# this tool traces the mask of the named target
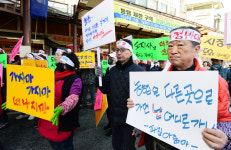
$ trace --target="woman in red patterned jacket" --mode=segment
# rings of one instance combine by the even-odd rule
[[[51,118],[51,122],[41,119],[39,121],[38,126],[38,130],[41,135],[48,139],[51,146],[54,150],[66,150],[64,149],[72,150],[74,149],[73,144],[73,134],[79,125],[79,120],[78,116],[79,108],[79,103],[78,103],[82,88],[82,81],[80,77],[75,73],[75,68],[79,69],[79,61],[74,53],[71,53],[66,56],[62,56],[59,63],[57,65],[57,70],[55,73],[55,108],[53,117]]]

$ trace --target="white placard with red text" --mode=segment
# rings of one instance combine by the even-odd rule
[[[91,10],[84,15],[82,17],[82,30],[83,36],[84,50],[87,50],[93,48],[110,43],[114,42],[116,40],[115,35],[114,17],[113,0],[104,0],[99,4]]]

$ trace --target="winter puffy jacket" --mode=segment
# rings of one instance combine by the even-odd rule
[[[110,69],[109,74],[107,73],[102,79],[102,87],[99,87],[103,94],[110,94],[110,99],[109,106],[111,110],[111,115],[112,125],[120,125],[125,124],[128,110],[127,105],[127,99],[130,97],[129,92],[130,87],[129,80],[129,72],[136,71],[143,71],[145,70],[141,67],[133,63],[132,56],[126,64],[122,65],[118,62],[117,62],[116,66]]]

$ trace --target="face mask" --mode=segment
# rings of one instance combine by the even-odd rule
[[[108,68],[109,66],[109,70],[116,65],[114,64],[115,65],[109,65]]]
[[[108,64],[111,65],[113,64],[113,59],[108,59]]]
[[[61,72],[65,71],[64,66],[64,64],[62,63],[58,63],[57,66],[57,70],[59,70]]]

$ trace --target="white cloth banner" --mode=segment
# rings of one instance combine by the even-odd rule
[[[225,24],[224,31],[224,45],[231,45],[231,12],[227,12],[229,13],[225,13],[225,21],[224,26]]]
[[[214,71],[213,72],[205,71],[175,71],[173,72],[130,72],[130,98],[134,100],[135,106],[129,109],[126,123],[127,123],[177,148],[185,150],[190,150],[194,149],[201,150],[206,150],[210,149],[204,141],[203,141],[201,132],[202,132],[204,128],[216,128],[217,122],[218,92],[218,72]]]

